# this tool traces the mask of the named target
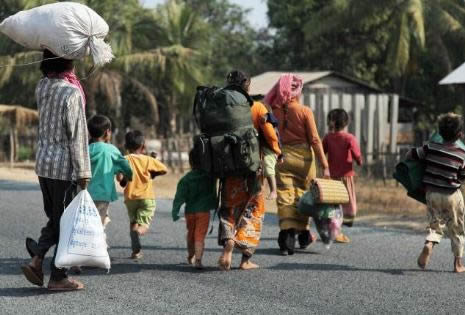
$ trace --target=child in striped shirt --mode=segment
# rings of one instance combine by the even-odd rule
[[[411,150],[408,154],[408,158],[423,160],[426,166],[423,181],[426,192],[429,226],[425,244],[417,262],[420,268],[425,269],[432,253],[433,248],[442,239],[446,226],[451,240],[451,245],[454,256],[454,271],[460,273],[465,271],[462,261],[463,252],[465,241],[464,212],[464,201],[460,189],[461,183],[465,178],[465,151],[455,142],[463,136],[463,124],[461,116],[451,113],[440,115],[438,122],[439,133],[443,139],[443,143],[431,141],[423,146]]]

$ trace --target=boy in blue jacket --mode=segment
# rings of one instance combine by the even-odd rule
[[[119,174],[123,174],[126,179],[132,180],[132,171],[129,163],[115,146],[110,143],[111,139],[111,122],[108,117],[101,115],[95,115],[88,120],[88,128],[90,139],[89,151],[91,164],[92,178],[89,185],[88,190],[96,206],[99,211],[104,229],[110,221],[109,214],[109,203],[118,199],[118,197],[115,186],[115,175]]]

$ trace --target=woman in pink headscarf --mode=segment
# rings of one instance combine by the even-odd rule
[[[312,110],[308,107],[301,105],[299,101],[302,91],[302,81],[299,77],[292,74],[283,74],[275,85],[265,96],[265,101],[272,109],[279,122],[279,131],[283,147],[284,162],[278,165],[276,174],[278,195],[277,201],[280,230],[278,242],[282,255],[293,255],[295,247],[295,236],[298,235],[299,248],[305,248],[315,240],[309,229],[309,217],[301,214],[297,210],[297,203],[300,198],[309,187],[310,181],[316,176],[315,155],[323,169],[324,176],[329,177],[329,168],[317,130]]]

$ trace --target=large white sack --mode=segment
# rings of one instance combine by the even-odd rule
[[[110,259],[107,250],[107,245],[102,223],[99,213],[87,190],[82,190],[73,200],[65,210],[60,221],[60,230],[59,241],[55,263],[58,268],[68,268],[74,266],[85,266],[98,267],[110,269]]]
[[[81,59],[90,53],[96,65],[102,65],[111,61],[113,57],[111,47],[103,41],[109,30],[108,23],[94,11],[85,5],[72,2],[61,2],[41,6],[28,10],[19,12],[5,19],[0,25],[0,31],[13,40],[27,48],[35,50],[41,50],[48,49],[58,56],[68,59]]]

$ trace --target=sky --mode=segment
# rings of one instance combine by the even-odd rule
[[[265,27],[267,24],[267,6],[265,0],[230,0],[231,2],[242,6],[245,8],[248,8],[252,10],[249,14],[249,18],[252,25],[256,28]],[[158,4],[165,2],[165,0],[139,0],[147,6],[152,7]]]

